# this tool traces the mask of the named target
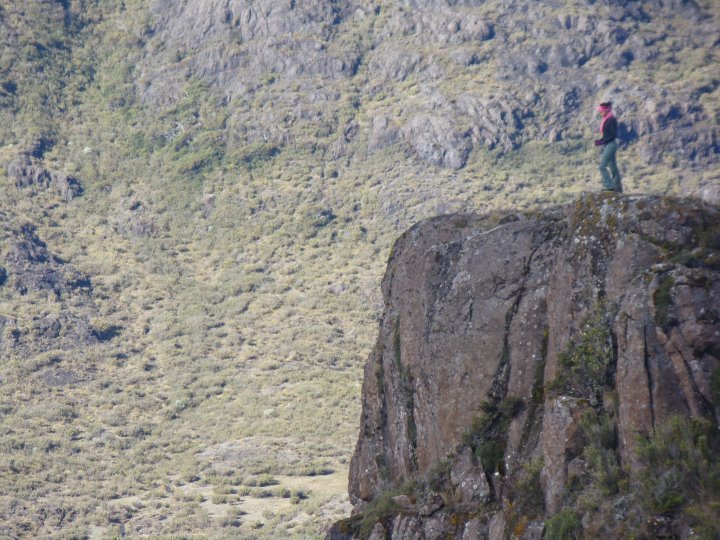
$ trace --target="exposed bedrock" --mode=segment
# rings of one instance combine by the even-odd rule
[[[637,446],[675,417],[702,420],[717,428],[720,404],[711,382],[720,372],[720,210],[694,199],[596,194],[583,196],[568,206],[530,213],[488,216],[446,215],[415,225],[396,242],[383,283],[385,310],[377,343],[365,367],[360,435],[351,464],[349,491],[358,515],[375,499],[412,481],[443,494],[443,504],[427,517],[416,511],[419,502],[396,497],[397,518],[386,518],[382,525],[389,534],[404,527],[425,531],[447,511],[456,516],[440,533],[461,536],[468,525],[480,538],[504,527],[520,485],[525,491],[529,467],[536,463],[539,478],[537,509],[524,513],[540,518],[539,524],[524,523],[522,530],[542,531],[542,520],[568,506],[570,483],[587,475],[588,448],[594,432],[587,425],[589,417],[612,423],[611,442],[601,446],[633,483],[641,470]]]

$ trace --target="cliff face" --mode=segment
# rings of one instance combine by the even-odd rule
[[[542,534],[543,521],[553,515],[581,517],[586,534],[649,527],[642,519],[658,509],[642,499],[652,481],[644,472],[650,464],[647,448],[679,418],[710,430],[708,452],[712,452],[720,414],[717,382],[720,372],[720,211],[695,201],[653,197],[620,197],[602,194],[585,196],[572,205],[538,213],[497,217],[446,215],[414,226],[397,241],[383,283],[385,311],[377,344],[365,367],[361,429],[350,472],[350,496],[360,514],[338,529],[362,536],[358,523],[378,534],[434,538],[446,533],[471,537]],[[596,525],[604,507],[581,510],[577,499],[615,474],[607,499],[624,496],[623,509],[643,508],[637,515]],[[665,526],[677,528],[686,507],[678,503]],[[377,502],[388,492],[395,498],[378,514]]]

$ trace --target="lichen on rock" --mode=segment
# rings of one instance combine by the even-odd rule
[[[525,215],[499,216],[443,216],[415,225],[396,242],[383,283],[385,310],[378,341],[365,370],[361,431],[351,465],[349,494],[359,512],[387,491],[410,485],[410,499],[432,491],[442,495],[443,505],[425,516],[406,506],[401,514],[389,508],[383,516],[385,529],[395,539],[409,531],[421,538],[462,535],[466,525],[476,520],[492,536],[532,537],[542,533],[544,519],[550,528],[572,527],[588,535],[651,532],[643,520],[652,514],[637,487],[648,465],[647,443],[678,417],[718,427],[718,395],[712,382],[720,369],[719,269],[712,261],[720,249],[720,211],[698,200],[600,194],[583,196],[568,206]],[[693,523],[710,527],[692,512],[699,499],[687,495],[673,507],[668,526],[677,532]],[[717,457],[720,447],[718,436],[705,434],[706,453]],[[606,519],[612,503],[622,508],[623,522]],[[588,512],[591,497],[606,497]]]

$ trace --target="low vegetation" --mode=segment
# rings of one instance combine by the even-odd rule
[[[366,65],[359,65],[357,77],[338,80],[323,120],[302,119],[290,125],[284,137],[251,140],[243,135],[246,125],[232,111],[270,109],[289,120],[319,83],[311,79],[290,82],[263,75],[255,91],[227,106],[226,97],[195,76],[183,81],[176,102],[148,107],[141,98],[145,85],[137,69],[147,55],[173,54],[172,67],[187,61],[183,51],[147,51],[154,23],[149,0],[5,3],[0,4],[0,180],[2,223],[15,228],[31,222],[52,253],[92,279],[90,297],[35,290],[22,294],[8,286],[13,276],[0,273],[0,536],[24,534],[52,538],[133,535],[283,537],[320,537],[327,523],[348,513],[346,482],[348,462],[357,434],[361,369],[373,341],[382,304],[379,283],[392,242],[401,231],[418,220],[443,212],[531,208],[564,202],[599,186],[590,131],[584,119],[560,141],[551,142],[534,131],[517,151],[477,148],[462,170],[440,169],[421,161],[402,143],[369,153],[367,134],[376,113],[398,119],[428,90],[411,76],[399,86],[380,84]],[[639,145],[623,148],[620,159],[627,191],[673,193],[719,177],[715,171],[690,169],[679,176],[677,155],[655,164],[644,161]],[[17,188],[6,170],[11,161],[34,145],[44,166],[80,179],[84,194],[68,202],[48,191]],[[503,427],[518,404],[502,402],[487,410],[470,441],[488,469],[501,469]],[[503,90],[490,64],[463,70],[448,59],[443,60],[456,76],[436,84],[454,99],[460,91],[483,95]],[[633,64],[626,77],[684,88],[689,76],[700,85],[708,70]],[[93,325],[96,340],[59,349],[51,340],[72,339],[73,325],[62,326],[57,339],[42,331],[39,321],[63,312]],[[357,121],[360,135],[340,152],[341,132],[349,120]],[[581,394],[598,390],[578,384],[585,374],[578,371],[568,383]],[[1,266],[13,239],[0,230]],[[700,97],[707,107],[716,108],[716,91]],[[12,346],[19,336],[32,337],[33,347]],[[281,91],[294,106],[274,103]],[[347,40],[366,40],[365,27]]]
[[[715,464],[720,456],[720,438],[707,421],[673,417],[656,429],[650,437],[639,439],[639,473],[631,476],[628,464],[620,464],[617,428],[616,396],[607,375],[612,366],[612,350],[609,346],[609,324],[607,307],[600,304],[561,359],[562,364],[568,373],[551,384],[552,391],[574,395],[583,411],[578,424],[582,434],[581,447],[568,467],[568,487],[561,511],[546,520],[546,537],[564,539],[608,535],[615,537],[650,537],[679,534],[678,523],[688,523],[700,538],[714,538],[718,535],[719,475]],[[664,293],[662,284],[655,299],[661,306]],[[523,486],[534,477],[528,473],[518,485]],[[584,364],[582,378],[577,378],[579,361]]]
[[[544,538],[551,540],[574,540],[582,538],[582,526],[579,515],[573,510],[563,510],[547,520],[546,525]]]
[[[645,468],[641,476],[640,493],[642,506],[652,515],[669,516],[683,516],[688,519],[695,533],[701,538],[717,538],[720,532],[720,439],[715,428],[708,422],[694,420],[688,424],[686,419],[674,417],[657,431],[653,437],[643,442],[640,448],[640,456]]]
[[[551,391],[586,399],[594,405],[601,403],[603,390],[611,384],[609,376],[613,367],[613,345],[610,329],[615,310],[601,301],[581,326],[578,336],[572,341],[567,350],[561,353],[558,359],[561,369],[559,375],[548,386]]]
[[[480,461],[485,471],[491,474],[497,472],[504,475],[505,471],[504,463],[508,429],[512,420],[524,407],[523,401],[517,397],[508,396],[496,402],[490,401],[483,402],[480,414],[473,420],[471,428],[464,434],[462,444],[471,448]]]

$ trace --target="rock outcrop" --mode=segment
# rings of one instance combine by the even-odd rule
[[[35,227],[27,223],[18,227],[6,222],[0,242],[0,290],[9,289],[8,294],[26,298],[28,303],[34,303],[43,298],[48,305],[30,320],[8,314],[0,315],[0,355],[24,359],[55,351],[67,351],[110,340],[119,333],[120,327],[105,324],[93,297],[93,286],[91,278],[51,251],[45,241],[40,238]],[[53,310],[53,304],[59,307]]]
[[[370,149],[401,141],[424,161],[446,168],[463,168],[473,150],[493,147],[505,152],[537,139],[553,141],[576,138],[587,128],[587,115],[600,98],[614,101],[622,119],[622,140],[639,143],[645,160],[655,164],[670,155],[702,167],[720,152],[717,127],[710,104],[720,85],[717,79],[699,75],[676,87],[661,82],[667,74],[652,78],[627,75],[636,67],[643,74],[650,62],[659,66],[717,47],[714,12],[693,2],[578,2],[571,11],[561,5],[499,0],[482,2],[434,1],[398,2],[238,0],[152,1],[152,25],[147,48],[151,52],[139,65],[137,93],[144,104],[172,106],[187,98],[187,80],[199,80],[233,106],[228,124],[238,145],[262,141],[282,145],[294,140],[309,121],[322,134],[341,134],[344,127],[337,119],[352,116]],[[374,118],[392,115],[391,121],[364,122],[366,106]],[[693,25],[690,35],[678,29],[687,23]],[[382,96],[392,96],[393,107],[383,104]],[[414,91],[399,91],[402,82]],[[384,129],[396,123],[403,129]]]
[[[89,278],[67,264],[59,257],[51,253],[45,242],[38,237],[35,227],[31,224],[24,224],[18,229],[14,231],[14,237],[8,243],[5,258],[5,263],[9,272],[9,283],[20,295],[25,295],[32,291],[49,291],[59,298],[79,291],[87,292],[91,290],[91,283]]]
[[[692,425],[705,425],[707,452],[715,452],[720,415],[720,210],[696,200],[600,194],[584,196],[567,207],[525,214],[494,216],[446,215],[414,226],[396,242],[383,283],[385,311],[377,344],[365,367],[360,435],[351,465],[349,491],[358,515],[333,527],[330,536],[365,536],[378,521],[386,537],[461,538],[541,537],[544,519],[572,514],[586,534],[619,534],[623,527],[650,527],[631,511],[650,480],[644,474],[650,458],[642,449],[679,418]],[[595,513],[577,506],[578,493],[592,492],[598,481],[613,484],[603,493],[616,504],[614,517],[626,511],[631,517],[608,519],[598,502]],[[420,512],[417,500],[440,495],[443,503],[429,512]],[[689,524],[679,518],[669,522],[676,532]]]
[[[45,168],[39,159],[28,153],[22,153],[8,165],[8,176],[13,179],[17,188],[39,190],[53,190],[65,200],[69,201],[81,194],[83,189],[80,183],[76,178]]]

